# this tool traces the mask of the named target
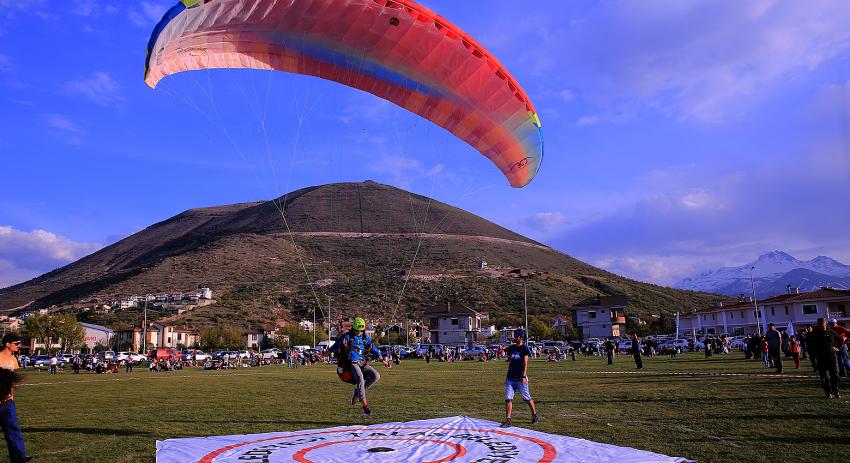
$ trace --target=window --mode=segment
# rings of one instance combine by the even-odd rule
[[[734,314],[730,312],[730,319],[734,319]]]
[[[601,310],[600,312],[604,314],[605,312],[605,310]]]
[[[591,319],[595,319],[596,317],[596,312],[594,311],[589,311],[588,313],[588,317]]]
[[[455,318],[452,318],[451,321],[451,325],[453,325],[455,326],[459,324],[459,319]]]
[[[771,307],[771,315],[774,316],[775,314],[775,307]]]
[[[604,324],[603,323],[602,328],[607,328],[607,326],[608,325]]]
[[[707,316],[705,315],[703,315],[703,320],[707,320]]]
[[[742,310],[740,313],[740,316],[743,320],[744,316],[744,312]]]
[[[817,305],[811,304],[813,305],[803,305],[802,308],[803,314],[818,314]]]
[[[712,314],[712,320],[716,320],[716,315],[714,314]]]
[[[785,311],[785,314],[788,315],[789,315],[789,310],[788,306],[786,306],[784,307]]]

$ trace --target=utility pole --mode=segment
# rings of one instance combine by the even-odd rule
[[[143,348],[141,353],[146,355],[146,349],[147,327],[147,311],[148,299],[148,295],[145,295],[144,312],[143,333],[142,346]]]
[[[313,343],[312,348],[314,348],[315,350],[316,344],[316,311],[314,308],[313,313]]]
[[[528,317],[527,296],[527,292],[526,283],[527,282],[523,281],[524,299],[525,321],[525,328],[526,336],[528,336]]]
[[[328,334],[328,338],[329,342],[333,337],[332,335],[333,325],[332,309],[331,304],[331,296],[327,294],[328,302]]]
[[[757,304],[754,282],[753,274],[754,266],[751,266],[750,269],[751,284],[752,290],[752,296],[754,307],[754,311],[756,319],[758,336],[761,337],[761,327],[760,316]]]

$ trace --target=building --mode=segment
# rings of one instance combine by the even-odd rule
[[[206,300],[212,299],[212,290],[209,288],[201,288],[198,292],[198,297],[202,299],[208,299]]]
[[[499,329],[499,342],[503,344],[513,344],[514,337],[517,330],[523,327],[517,327],[507,326]]]
[[[625,314],[628,304],[626,296],[604,296],[600,295],[583,300],[572,307],[572,317],[573,323],[577,330],[580,339],[616,337],[625,334],[625,325],[626,321]]]
[[[570,329],[572,324],[568,318],[563,316],[558,316],[552,324],[552,327],[563,335],[566,336],[570,334]]]
[[[274,327],[265,327],[257,330],[248,330],[243,333],[246,340],[246,349],[256,349],[260,348],[266,339],[274,340],[276,335]]]
[[[184,348],[196,345],[198,341],[198,335],[190,330],[174,326],[157,323],[151,323],[148,332],[148,347],[161,347]]]
[[[10,331],[18,331],[20,327],[21,323],[21,319],[13,316],[0,316],[0,330],[4,334]]]
[[[142,328],[131,328],[133,329],[121,330],[115,330],[113,339],[116,346],[121,346],[129,344],[131,346],[129,350],[136,352],[141,352],[147,346],[144,346],[142,341],[143,337],[143,332]]]
[[[713,334],[746,335],[766,331],[768,323],[774,323],[779,330],[786,330],[789,323],[796,333],[815,323],[818,318],[835,318],[840,322],[850,322],[850,290],[840,290],[829,288],[822,288],[817,290],[800,294],[795,289],[786,294],[778,295],[754,302],[750,297],[741,297],[737,303],[731,304],[717,303],[711,307],[680,315],[680,333],[686,336]]]
[[[89,351],[93,351],[96,345],[107,347],[111,347],[114,334],[113,329],[98,325],[80,322],[79,324],[84,330],[84,342],[86,347]]]
[[[445,303],[447,304],[429,307],[424,310],[423,318],[427,323],[431,343],[457,347],[471,346],[479,342],[479,336],[482,330],[482,323],[486,323],[488,319],[487,315],[474,310],[468,307],[458,304]]]

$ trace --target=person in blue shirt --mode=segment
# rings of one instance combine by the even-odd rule
[[[509,363],[505,385],[506,419],[500,427],[505,428],[512,426],[512,406],[515,393],[519,393],[523,400],[529,404],[532,414],[531,424],[536,424],[539,420],[539,414],[532,398],[530,394],[527,375],[528,362],[531,355],[531,351],[525,343],[526,339],[525,330],[517,329],[514,335],[514,344],[507,348],[506,355]]]
[[[366,324],[364,318],[358,317],[353,322],[351,330],[342,335],[328,350],[332,353],[337,353],[340,377],[355,385],[351,399],[351,404],[355,405],[358,400],[362,405],[362,411],[365,416],[372,415],[366,397],[366,390],[370,389],[380,378],[380,374],[373,368],[367,364],[367,356],[369,352],[373,353],[386,367],[390,367],[389,360],[384,358],[378,348],[365,332]],[[344,374],[345,370],[350,371],[350,379]]]

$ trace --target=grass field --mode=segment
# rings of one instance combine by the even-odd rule
[[[502,362],[431,363],[408,361],[389,370],[378,366],[383,380],[369,393],[374,415],[366,420],[347,404],[350,388],[337,380],[333,367],[322,365],[291,370],[279,365],[218,372],[194,369],[154,374],[140,369],[129,375],[72,374],[68,370],[52,377],[45,372],[28,371],[15,396],[28,450],[40,462],[127,462],[154,461],[155,441],[170,438],[293,430],[462,415],[499,421],[503,418],[503,382],[506,365]],[[542,420],[534,429],[705,461],[838,461],[850,451],[849,399],[826,400],[807,362],[800,370],[787,369],[784,378],[766,374],[759,361],[744,361],[738,353],[706,361],[701,354],[687,354],[676,359],[662,358],[645,359],[645,368],[637,374],[629,357],[618,357],[613,367],[594,357],[559,363],[533,361],[529,369],[531,391],[540,408]],[[513,423],[528,427],[529,412],[523,403],[517,404]],[[742,373],[727,377],[718,373]]]

